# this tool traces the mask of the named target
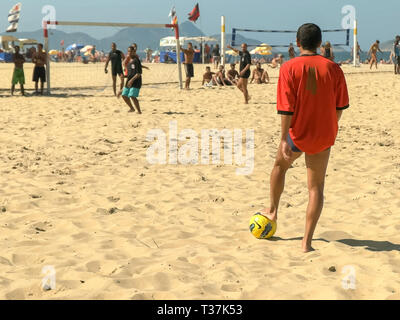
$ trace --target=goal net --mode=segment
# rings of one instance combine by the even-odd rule
[[[137,53],[141,59],[143,65],[151,70],[143,69],[143,86],[156,86],[167,84],[182,88],[182,81],[180,52],[180,47],[176,46],[177,56],[177,63],[160,63],[160,54],[158,50],[159,43],[152,43],[149,39],[159,39],[165,34],[170,35],[175,31],[175,37],[179,40],[179,30],[177,25],[163,24],[100,23],[94,22],[48,21],[44,27],[45,49],[49,57],[47,68],[47,92],[53,94],[62,93],[83,95],[88,94],[112,94],[112,69],[110,61],[108,68],[108,73],[105,73],[105,66],[107,58],[111,50],[111,44],[115,43],[120,51],[126,56],[128,47],[135,43],[139,46]],[[105,39],[89,39],[84,31],[87,28],[101,28],[105,34],[113,34]],[[63,33],[65,38],[60,42],[57,36],[60,29],[70,30],[76,28],[80,32],[68,33]],[[121,80],[117,75],[117,90],[119,90]],[[56,26],[57,32],[49,26]]]

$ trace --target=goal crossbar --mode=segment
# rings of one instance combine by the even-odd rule
[[[49,25],[72,26],[81,26],[104,27],[116,27],[139,28],[172,28],[175,30],[177,61],[178,68],[179,82],[180,89],[183,89],[182,73],[181,62],[180,45],[179,24],[159,24],[137,23],[126,23],[92,22],[68,21],[43,21],[44,43],[45,49],[47,56],[49,53],[49,40],[48,27]],[[50,67],[50,62],[47,58],[47,66],[46,70],[47,82],[47,91],[49,95],[51,90]]]

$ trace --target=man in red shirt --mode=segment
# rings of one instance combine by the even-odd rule
[[[278,112],[281,116],[282,132],[280,145],[270,180],[270,197],[271,205],[269,210],[265,210],[263,214],[276,222],[280,198],[284,189],[285,177],[287,171],[295,160],[305,153],[308,180],[309,200],[306,217],[305,234],[302,243],[302,248],[305,253],[313,250],[311,244],[313,235],[323,207],[324,195],[324,184],[331,148],[335,143],[338,131],[338,123],[341,117],[343,110],[349,107],[349,99],[345,77],[340,67],[334,62],[321,56],[316,53],[322,42],[322,31],[317,25],[308,23],[301,26],[297,34],[297,45],[300,49],[300,56],[289,61],[282,65],[278,82],[277,105]]]

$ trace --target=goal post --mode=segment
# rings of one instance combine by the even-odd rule
[[[49,36],[48,27],[49,25],[70,26],[78,26],[101,27],[114,27],[137,28],[173,28],[175,32],[176,44],[177,62],[179,81],[179,85],[180,89],[183,89],[181,58],[179,26],[178,24],[159,24],[137,23],[119,23],[97,22],[89,22],[67,21],[43,21],[44,45],[47,57],[49,57]],[[51,92],[51,85],[50,64],[50,60],[51,59],[47,58],[46,68],[47,84],[47,91],[49,95]]]

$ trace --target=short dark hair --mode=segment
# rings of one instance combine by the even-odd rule
[[[298,30],[297,35],[297,39],[300,43],[301,47],[306,50],[313,50],[317,49],[322,40],[322,32],[320,28],[316,24],[310,23],[306,23],[301,26]]]
[[[42,43],[38,43],[38,47],[39,46],[43,48],[43,44]]]

